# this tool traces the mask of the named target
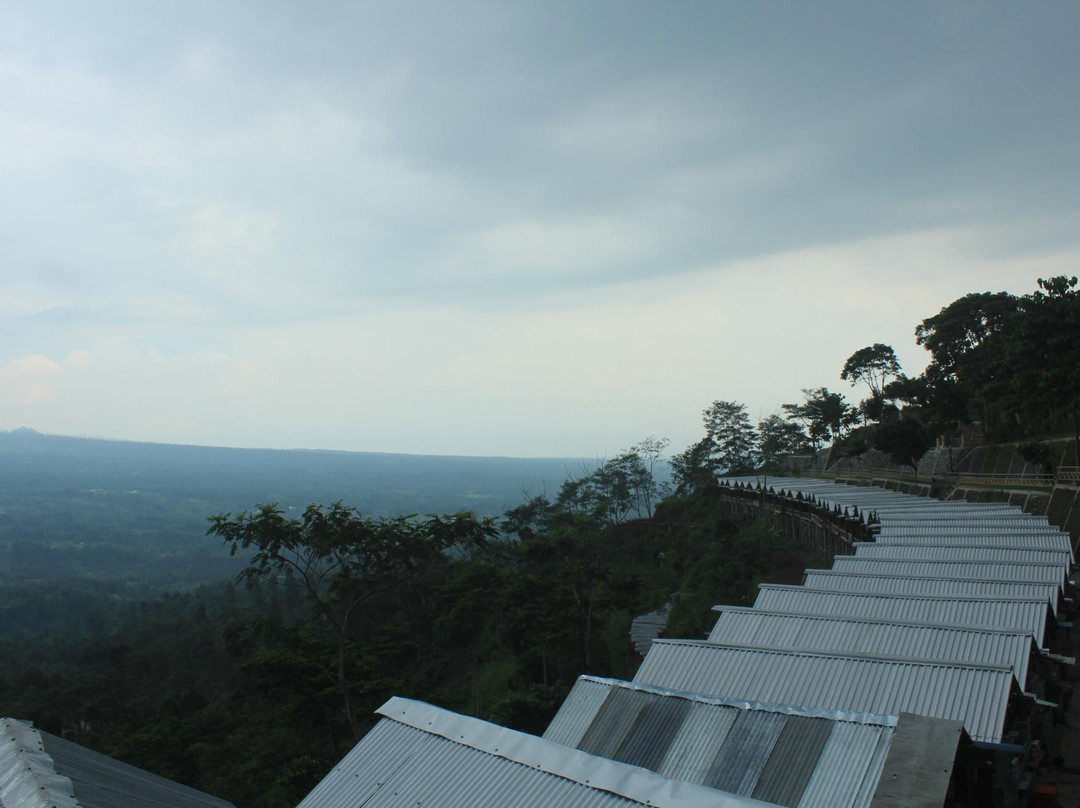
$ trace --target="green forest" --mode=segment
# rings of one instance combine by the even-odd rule
[[[271,505],[238,517],[219,517],[210,528],[229,543],[260,545],[243,579],[181,594],[154,594],[107,583],[4,582],[0,599],[0,714],[22,717],[51,732],[246,806],[283,806],[297,803],[372,723],[372,711],[393,694],[417,698],[528,731],[540,733],[579,673],[631,677],[640,659],[627,639],[631,618],[672,602],[672,631],[680,636],[704,636],[711,624],[710,607],[716,602],[750,604],[758,582],[775,568],[797,572],[813,560],[760,526],[735,524],[717,515],[708,492],[662,502],[652,518],[622,521],[577,507],[583,502],[533,500],[510,512],[501,524],[467,514],[421,519],[364,517],[345,505],[313,506],[293,520]]]
[[[183,588],[129,575],[28,576],[0,568],[0,714],[30,720],[40,728],[250,808],[295,805],[372,724],[372,711],[392,695],[416,698],[525,731],[541,732],[576,677],[583,673],[631,678],[640,660],[627,637],[632,618],[669,605],[669,636],[704,637],[712,623],[711,605],[751,604],[760,581],[799,582],[802,568],[828,563],[758,523],[734,523],[718,508],[717,474],[777,470],[787,455],[811,452],[826,443],[849,453],[874,447],[909,465],[940,436],[979,420],[994,440],[1022,441],[1036,458],[1042,439],[1080,433],[1080,297],[1075,278],[1051,278],[1028,295],[968,294],[916,326],[915,340],[929,351],[929,366],[918,376],[906,377],[890,346],[878,343],[856,351],[838,367],[838,379],[866,394],[857,407],[823,385],[753,425],[741,403],[719,399],[704,410],[704,437],[669,458],[667,440],[651,437],[540,492],[520,492],[516,504],[495,513],[457,508],[442,515],[406,515],[343,498],[291,505],[269,490],[200,514],[199,535],[228,576],[186,577]],[[3,489],[0,537],[13,542],[11,513],[27,516],[15,499],[33,495],[33,479],[23,479],[16,493]],[[199,501],[199,469],[191,468],[192,499]],[[31,545],[49,539],[32,531],[17,539]],[[167,513],[172,506],[164,492],[156,501]],[[117,551],[104,535],[92,544]]]

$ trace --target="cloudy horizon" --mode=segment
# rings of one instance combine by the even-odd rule
[[[976,291],[1032,292],[1038,277],[1076,273],[1080,262],[1079,109],[1071,100],[1080,62],[1074,42],[1080,11],[1074,4],[686,2],[195,2],[164,6],[117,0],[86,4],[15,1],[0,8],[0,346],[0,428],[203,445],[538,457],[608,457],[649,435],[666,436],[677,451],[702,435],[701,412],[714,398],[744,402],[755,420],[801,399],[800,388],[823,386],[861,399],[838,375],[847,356],[873,342],[891,343],[909,375],[926,365],[913,328],[956,298]]]

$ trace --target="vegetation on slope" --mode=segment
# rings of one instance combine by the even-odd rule
[[[282,806],[296,803],[354,742],[350,710],[361,732],[374,722],[373,711],[393,694],[416,698],[539,733],[581,672],[631,678],[639,662],[627,635],[633,617],[673,601],[672,630],[678,636],[704,636],[712,622],[710,607],[718,602],[747,603],[775,560],[806,566],[780,538],[758,525],[736,525],[720,515],[709,491],[663,502],[653,518],[615,521],[601,508],[587,513],[564,502],[528,502],[507,520],[515,535],[494,533],[491,522],[464,515],[438,520],[457,525],[451,552],[416,552],[418,537],[437,533],[429,520],[368,520],[342,507],[317,509],[320,515],[337,519],[344,532],[380,530],[379,563],[392,556],[390,545],[412,549],[368,580],[358,568],[332,570],[316,596],[299,585],[300,573],[270,566],[243,585],[218,585],[181,595],[157,595],[107,583],[5,583],[0,593],[0,714],[32,719],[37,726],[246,806]],[[328,613],[353,599],[363,591],[342,636]],[[228,540],[251,525],[231,516],[215,523]],[[317,545],[328,538],[300,530],[295,536]],[[339,649],[349,675],[338,677]]]
[[[941,435],[951,440],[961,426],[978,420],[993,441],[1024,441],[1022,455],[1053,472],[1052,454],[1041,440],[1065,433],[1073,439],[1072,459],[1080,457],[1080,317],[1080,291],[1076,277],[1039,278],[1036,291],[1020,297],[1005,292],[968,294],[916,326],[914,339],[930,353],[930,363],[918,377],[906,377],[891,346],[879,343],[857,350],[845,362],[838,376],[853,387],[865,386],[868,396],[856,406],[826,387],[802,389],[803,401],[782,405],[783,415],[772,413],[753,425],[743,404],[719,399],[703,411],[705,436],[671,459],[675,482],[681,492],[709,483],[718,474],[740,474],[756,469],[774,470],[785,455],[807,453],[831,442],[834,456],[858,455],[873,448],[888,454],[895,463],[913,466]]]

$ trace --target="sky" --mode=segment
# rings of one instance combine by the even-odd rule
[[[862,399],[839,375],[847,356],[872,343],[890,343],[910,376],[924,368],[928,356],[914,342],[914,326],[969,291],[1033,292],[1037,279],[1080,270],[1079,3],[773,1],[769,0],[279,2],[98,0],[92,3],[9,0],[0,5],[0,429],[171,443],[471,455],[609,457],[649,436],[666,437],[678,451],[703,435],[701,413],[714,399],[741,401],[755,421],[821,385]]]

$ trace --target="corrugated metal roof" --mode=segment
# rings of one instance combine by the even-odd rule
[[[879,514],[882,524],[891,527],[908,526],[913,527],[936,526],[946,527],[961,524],[968,526],[1007,527],[1015,526],[1025,528],[1040,528],[1044,530],[1051,529],[1047,518],[1023,513],[1015,514],[994,514],[986,515],[977,513],[959,514],[952,513],[937,515],[930,513],[916,513],[911,515],[887,514]]]
[[[1020,526],[990,526],[970,525],[961,520],[956,525],[946,526],[931,524],[923,526],[901,525],[890,526],[887,522],[882,522],[878,536],[901,536],[912,535],[957,538],[962,537],[1011,536],[1020,539],[1020,545],[1029,537],[1068,535],[1057,529],[1039,526],[1033,526],[1026,529]]]
[[[970,503],[962,501],[941,501],[892,491],[873,486],[856,486],[804,478],[750,476],[730,479],[734,482],[748,483],[752,488],[761,483],[777,492],[781,491],[793,496],[798,492],[803,498],[812,497],[819,504],[833,507],[838,505],[843,508],[854,506],[864,515],[874,511],[883,525],[895,520],[908,520],[916,522],[954,520],[958,523],[968,519],[1016,519],[1018,524],[1029,526],[1041,523],[1041,519],[1024,514],[1020,508],[1002,503]]]
[[[718,699],[609,679],[585,676],[581,676],[545,733],[544,738],[659,772],[662,776],[699,783],[783,805],[828,805],[832,808],[867,806],[878,779],[897,717],[815,710]],[[829,787],[839,780],[846,785],[842,795]],[[831,802],[821,803],[823,789]]]
[[[1031,562],[960,561],[938,560],[898,560],[849,556],[834,556],[832,570],[839,572],[860,573],[906,577],[923,576],[946,578],[967,578],[979,580],[1012,581],[1023,581],[1053,584],[1064,587],[1067,572],[1060,564]]]
[[[5,808],[114,808],[232,808],[230,803],[33,728],[30,723],[3,717],[0,721],[0,804]]]
[[[964,560],[979,561],[1056,563],[1066,570],[1072,561],[1069,553],[1063,549],[1047,549],[1024,546],[1005,546],[999,547],[976,544],[956,544],[942,545],[938,544],[855,542],[852,546],[857,558],[876,558],[902,560],[923,559],[960,561]]]
[[[1026,535],[1022,537],[1010,535],[987,535],[973,536],[967,535],[947,536],[934,536],[913,534],[892,535],[879,535],[874,539],[877,544],[924,544],[933,546],[944,545],[984,545],[988,547],[1027,547],[1043,549],[1054,549],[1066,551],[1072,557],[1071,545],[1067,534]]]
[[[811,588],[853,592],[942,595],[957,596],[973,595],[1018,598],[1045,597],[1056,617],[1060,589],[1058,585],[1032,582],[986,581],[971,579],[884,575],[878,575],[807,569],[805,573],[804,585]]]
[[[884,659],[852,654],[830,654],[658,639],[641,666],[634,681],[669,688],[758,701],[889,714],[905,711],[931,717],[961,720],[972,739],[1000,743],[1009,696],[1015,686],[1010,666],[978,666],[936,661]]]
[[[879,515],[890,513],[923,513],[947,515],[973,514],[978,515],[1023,515],[1021,508],[1003,503],[972,503],[964,501],[941,501],[915,495],[905,494],[874,486],[857,486],[813,479],[776,476],[750,475],[726,478],[732,482],[749,483],[752,487],[762,483],[774,490],[813,496],[819,500],[846,505],[858,505],[861,511],[864,507],[877,511]]]
[[[1033,640],[1031,633],[1022,629],[974,629],[970,627],[906,623],[870,618],[843,617],[731,607],[716,607],[721,613],[708,639],[709,642],[730,645],[742,644],[789,648],[793,650],[817,650],[951,661],[977,664],[1010,665],[1021,688],[1025,687]]]
[[[800,586],[761,584],[754,609],[842,616],[888,619],[913,622],[1024,630],[1030,632],[1040,647],[1044,645],[1046,625],[1050,615],[1050,603],[1043,597],[1025,598],[990,596],[950,596],[889,593],[858,593],[818,589]]]
[[[906,503],[893,505],[885,503],[877,504],[874,509],[878,516],[883,520],[905,519],[916,520],[928,519],[933,520],[999,518],[1018,518],[1029,516],[1018,507],[1012,506],[969,503],[953,503],[922,499]]]
[[[609,760],[532,736],[411,700],[394,698],[377,711],[384,717],[307,796],[297,808],[401,808],[420,805],[430,808],[479,808],[572,806],[576,808],[611,808],[640,805],[698,808],[768,808],[768,803],[658,776],[641,768]]]

